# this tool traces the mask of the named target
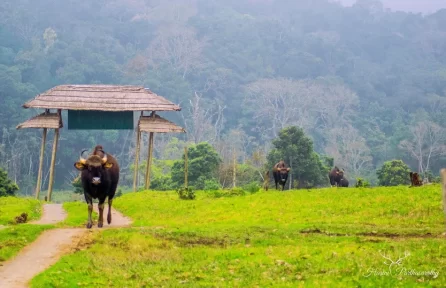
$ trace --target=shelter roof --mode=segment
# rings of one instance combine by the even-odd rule
[[[127,86],[105,85],[59,85],[37,96],[23,105],[24,108],[37,108],[50,109],[73,110],[88,110],[111,111],[179,111],[182,109],[177,105],[141,86]]]
[[[32,128],[40,128],[57,129],[63,127],[60,115],[57,113],[42,113],[20,124],[15,128],[17,129]]]
[[[179,133],[186,133],[185,129],[179,126],[174,123],[167,120],[156,114],[154,118],[150,116],[141,116],[139,120],[138,125],[139,130],[145,132],[168,133],[174,132]]]

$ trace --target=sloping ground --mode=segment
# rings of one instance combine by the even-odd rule
[[[83,228],[55,229],[44,232],[38,239],[25,248],[14,258],[4,263],[0,268],[0,288],[6,288],[27,287],[27,283],[36,275],[43,271],[58,261],[62,255],[67,254],[75,248],[79,246],[79,243],[90,230]],[[40,220],[29,222],[32,224],[55,224],[64,220],[67,215],[61,204],[45,204],[43,208],[43,214]],[[106,228],[111,228],[124,227],[131,224],[131,220],[123,216],[112,208],[112,225],[105,225]],[[97,204],[94,209],[97,211]]]

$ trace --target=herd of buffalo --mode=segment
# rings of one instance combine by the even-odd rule
[[[119,180],[119,175],[120,171],[118,162],[113,156],[103,151],[102,145],[97,145],[91,154],[86,159],[81,155],[88,150],[83,150],[78,161],[74,163],[74,167],[81,172],[80,178],[84,193],[85,200],[88,205],[88,217],[87,228],[91,228],[93,224],[92,219],[93,203],[93,199],[99,199],[98,208],[99,212],[98,227],[103,227],[103,214],[105,201],[108,197],[108,206],[107,223],[111,224],[111,208]],[[273,176],[277,190],[280,185],[283,191],[291,168],[286,167],[286,163],[282,160],[273,166]],[[336,167],[329,173],[330,182],[332,186],[348,187],[348,181],[344,176],[344,171]],[[269,182],[269,171],[267,174]]]

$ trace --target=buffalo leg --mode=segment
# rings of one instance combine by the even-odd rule
[[[93,208],[92,197],[90,195],[86,194],[85,193],[85,198],[88,205],[88,221],[86,226],[87,228],[91,228],[92,226],[92,214]]]
[[[112,219],[111,210],[113,200],[114,199],[109,197],[108,202],[108,211],[107,220],[108,224],[111,224]]]
[[[98,227],[101,228],[103,227],[103,217],[104,205],[105,199],[100,199],[98,206],[99,214]]]

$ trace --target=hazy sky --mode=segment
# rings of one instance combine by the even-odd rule
[[[430,13],[435,12],[443,8],[446,8],[446,0],[381,0],[382,3],[384,3],[385,7],[394,10],[400,10],[414,12]],[[337,0],[345,5],[351,5],[357,1],[355,0]]]

